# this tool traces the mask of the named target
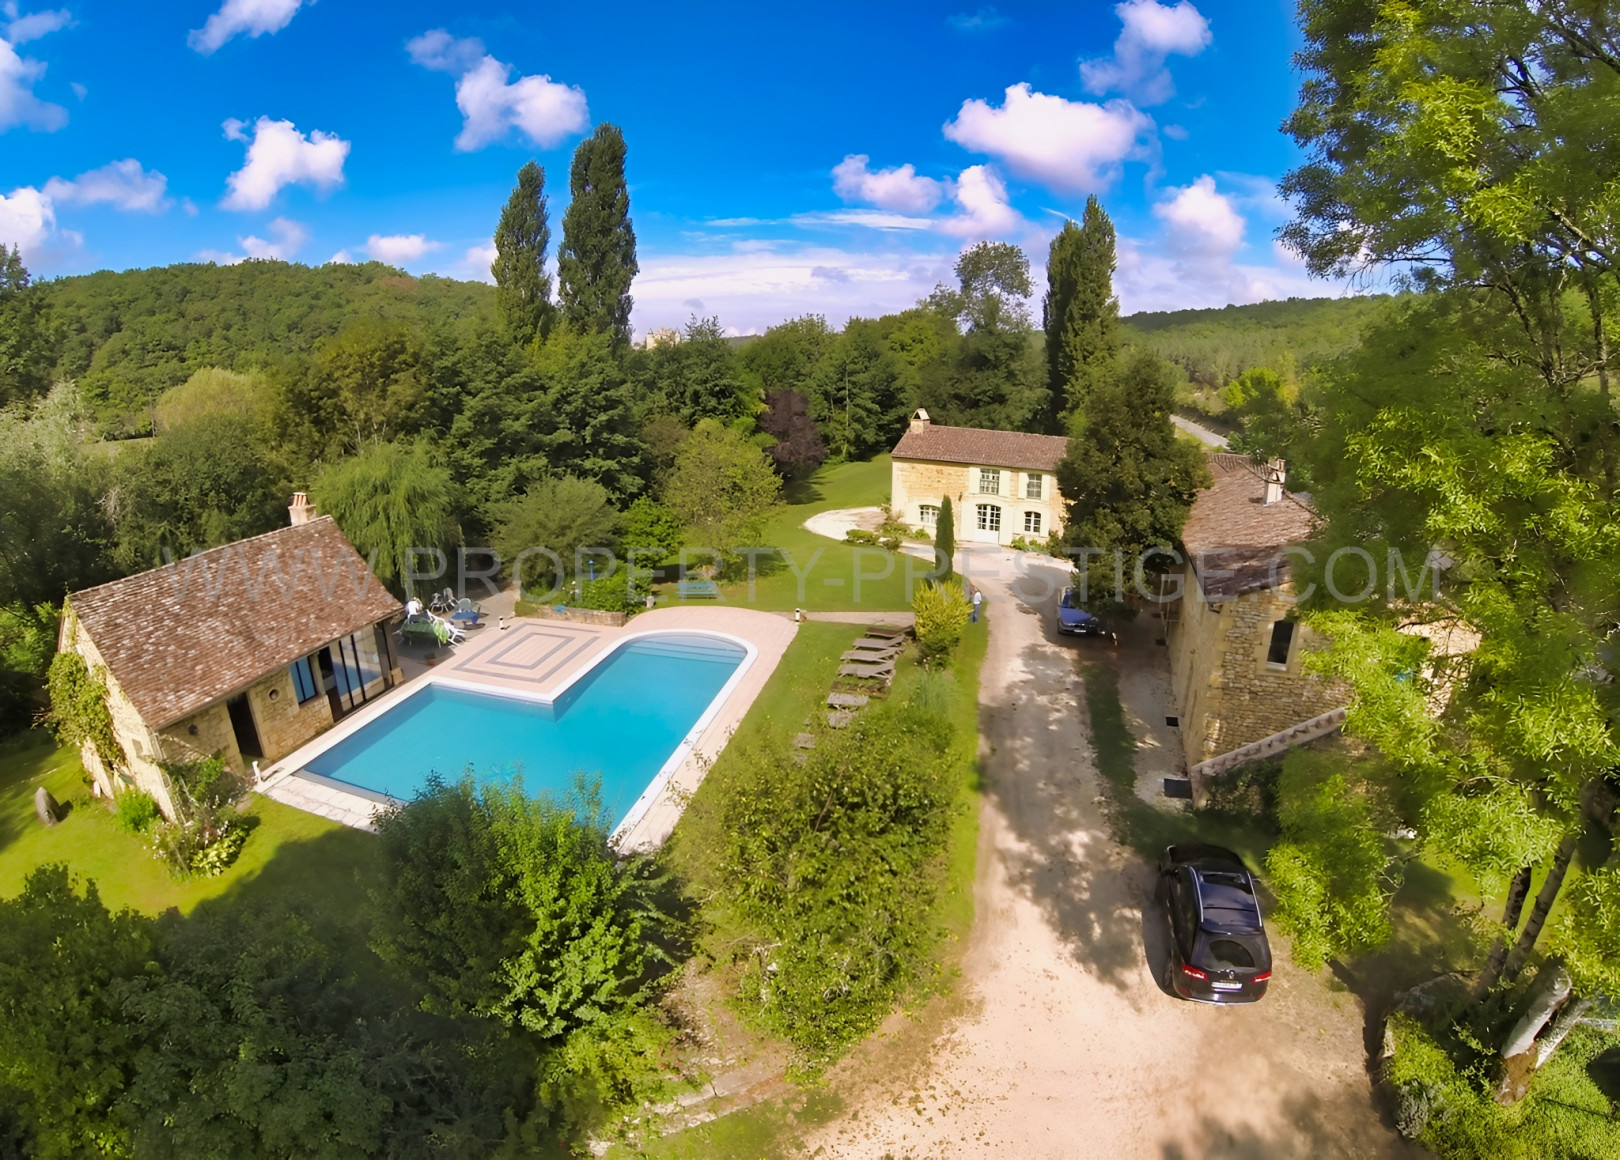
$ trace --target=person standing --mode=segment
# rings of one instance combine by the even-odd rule
[[[970,620],[973,623],[978,623],[980,614],[980,606],[983,599],[982,592],[975,587],[972,594],[971,601],[972,606]]]

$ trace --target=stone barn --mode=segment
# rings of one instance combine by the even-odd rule
[[[237,774],[251,775],[254,761],[272,762],[304,744],[356,708],[403,679],[387,630],[402,606],[380,583],[331,518],[317,517],[301,493],[291,508],[292,526],[194,555],[156,569],[70,595],[65,604],[58,649],[80,653],[92,675],[104,685],[122,764],[110,769],[89,743],[82,758],[104,794],[134,785],[154,797],[167,816],[174,816],[164,765],[220,755]]]

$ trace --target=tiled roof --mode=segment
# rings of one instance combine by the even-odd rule
[[[1067,437],[925,424],[908,431],[894,448],[893,458],[910,459],[1049,472],[1053,472],[1067,451]]]
[[[1215,482],[1196,497],[1183,530],[1182,539],[1207,600],[1224,600],[1286,582],[1290,574],[1288,557],[1278,555],[1283,548],[1309,540],[1316,519],[1313,509],[1298,495],[1284,491],[1280,501],[1265,505],[1263,467],[1242,454],[1212,453],[1207,458]]]
[[[269,673],[335,639],[395,614],[401,606],[381,585],[331,518],[324,517],[214,549],[134,576],[72,594],[67,603],[148,727],[160,729],[243,689]]]

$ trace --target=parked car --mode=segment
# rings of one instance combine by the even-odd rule
[[[1210,1003],[1230,1004],[1256,1002],[1265,995],[1272,972],[1272,959],[1252,876],[1240,856],[1225,848],[1209,845],[1169,846],[1159,865],[1158,899],[1166,911],[1171,934],[1168,973],[1170,987],[1183,998]]]
[[[1115,635],[1097,615],[1081,607],[1078,589],[1070,587],[1063,590],[1058,607],[1056,626],[1059,633],[1074,635],[1103,637],[1112,641],[1117,639]]]

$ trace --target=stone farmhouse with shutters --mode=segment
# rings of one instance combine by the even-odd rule
[[[1245,455],[1217,452],[1207,457],[1215,481],[1194,502],[1181,535],[1188,560],[1179,573],[1181,598],[1162,604],[1174,697],[1180,707],[1179,730],[1196,794],[1201,780],[1242,759],[1244,746],[1276,751],[1338,729],[1349,690],[1303,671],[1302,655],[1313,642],[1311,630],[1293,618],[1295,592],[1286,549],[1309,540],[1316,516],[1306,497],[1286,491],[1283,461],[1257,465]],[[1172,574],[1165,594],[1179,581]]]
[[[892,453],[891,505],[898,521],[933,534],[943,497],[951,498],[957,541],[1010,545],[1015,537],[1041,542],[1062,531],[1064,508],[1054,474],[1067,449],[1066,437],[935,425],[924,410],[918,410]]]
[[[402,606],[380,583],[331,518],[317,517],[302,493],[294,497],[291,526],[197,554],[156,569],[69,595],[65,605],[58,649],[78,652],[105,687],[116,738],[124,754],[123,768],[108,769],[89,742],[83,747],[83,763],[105,795],[133,785],[156,799],[166,816],[174,815],[164,763],[187,763],[219,754],[237,774],[250,775],[255,761],[273,762],[309,741],[348,713],[403,680],[388,630]]]

